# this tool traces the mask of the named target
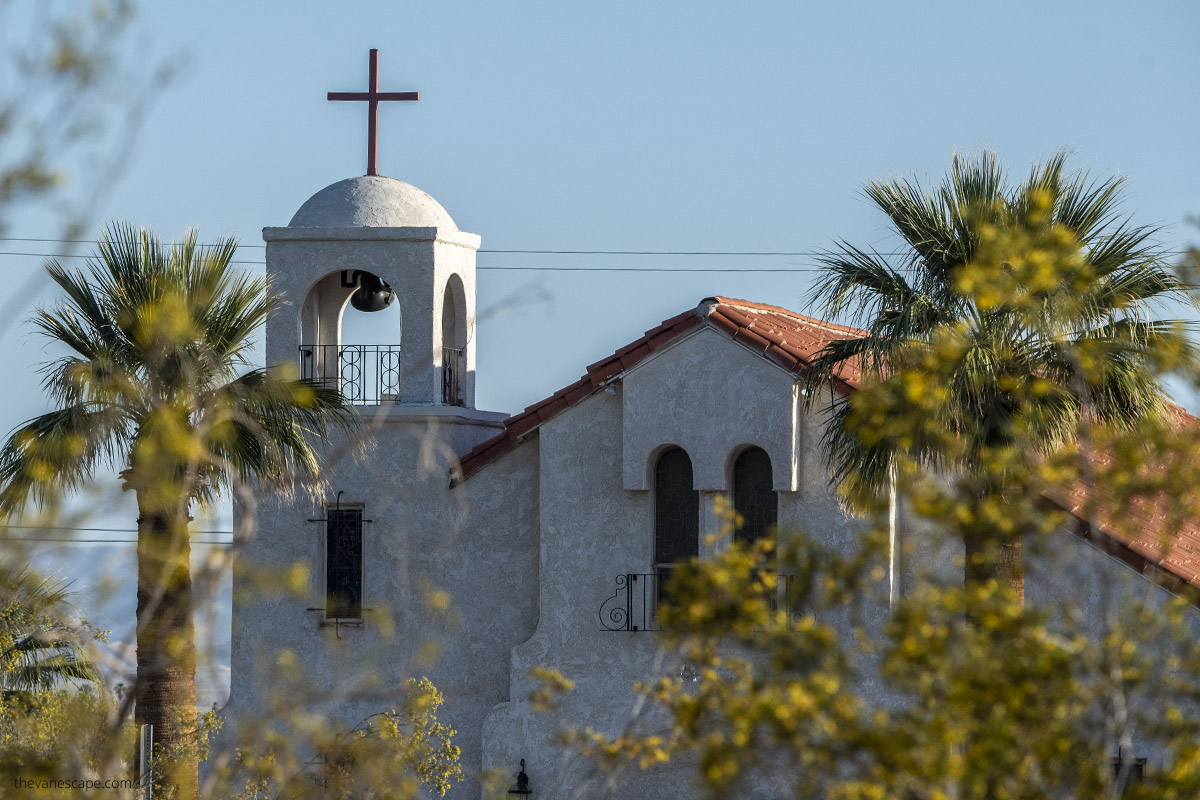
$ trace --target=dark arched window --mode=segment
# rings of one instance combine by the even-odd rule
[[[741,453],[736,459],[733,466],[733,496],[734,508],[743,519],[743,525],[735,531],[735,540],[748,545],[771,534],[777,523],[778,505],[776,494],[772,487],[772,468],[769,456],[761,448],[753,447]]]
[[[442,321],[442,339],[443,353],[442,366],[443,404],[457,406],[465,406],[466,370],[466,342],[467,336],[465,316],[465,301],[461,278],[453,273],[447,282],[443,298]]]
[[[690,459],[685,451],[676,447],[662,453],[656,463],[654,473],[655,529],[655,565],[660,585],[669,575],[672,566],[686,561],[698,555],[699,539],[699,494],[693,487],[693,471]]]

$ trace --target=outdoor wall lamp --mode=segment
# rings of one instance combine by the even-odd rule
[[[520,770],[517,776],[516,783],[508,790],[507,794],[516,796],[527,797],[533,795],[533,790],[530,788],[529,779],[525,771],[525,759],[520,759]]]

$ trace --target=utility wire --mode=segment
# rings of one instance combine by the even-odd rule
[[[0,542],[62,543],[72,544],[93,543],[120,544],[137,544],[139,540],[133,539],[91,538],[87,539],[73,538],[27,537],[0,537]],[[192,539],[189,544],[232,546],[233,541],[213,540],[198,540]]]
[[[685,267],[679,268],[649,267],[549,267],[527,266],[477,266],[476,270],[567,272],[623,272],[646,273],[795,273],[822,272],[821,268],[758,268],[748,267],[696,268]]]
[[[476,267],[476,270],[515,271],[586,272],[673,272],[686,273],[713,272],[734,273],[738,272],[753,273],[785,273],[818,272],[821,268],[811,267],[779,268],[748,268],[738,267],[716,268],[701,268],[681,267],[677,268],[655,267],[552,267],[530,266],[489,266],[485,265]],[[0,251],[0,256],[33,256],[49,258],[83,258],[87,256],[63,253],[36,253],[5,251]],[[230,263],[252,265],[265,265],[266,261],[235,260]],[[657,255],[698,255],[694,253],[660,253]],[[705,255],[724,255],[719,252]],[[510,251],[531,253],[534,251]],[[766,254],[742,254],[746,255],[768,255]],[[540,251],[547,254],[552,251]],[[613,254],[621,254],[613,250]],[[595,253],[602,254],[600,250]]]
[[[819,250],[775,251],[687,251],[665,250],[568,250],[533,249],[491,249],[483,248],[476,252],[483,254],[567,255],[626,255],[649,256],[739,256],[762,257],[816,257],[827,255],[831,251]],[[21,237],[0,237],[0,241],[81,244],[94,244],[94,240],[86,239],[35,238]],[[0,255],[24,255],[54,257],[88,257],[80,254],[10,253],[5,252]],[[267,245],[239,243],[238,249],[264,249]],[[908,255],[907,251],[873,252],[882,256],[895,256]],[[1184,255],[1188,250],[1163,251],[1163,255]],[[232,263],[260,264],[265,262],[236,261]],[[503,269],[496,266],[490,269]]]
[[[529,271],[552,272],[663,273],[777,273],[786,274],[824,272],[822,267],[790,267],[770,268],[748,267],[617,267],[505,266],[484,265],[475,267],[479,271]],[[802,253],[727,253],[715,252],[704,253],[694,252],[690,253],[658,251],[491,251],[533,254],[562,254],[567,253],[617,255],[730,255],[756,256],[803,255]],[[87,256],[74,254],[52,253],[35,253],[0,251],[0,256],[22,256],[83,258]],[[265,261],[234,260],[230,263],[249,265],[265,265]]]
[[[748,267],[629,267],[595,266],[572,267],[556,266],[515,266],[481,265],[475,268],[479,271],[514,271],[604,273],[670,273],[693,274],[709,273],[730,274],[792,274],[824,272],[822,267],[780,267],[770,268]],[[820,251],[680,251],[596,250],[478,250],[485,254],[559,255],[660,256],[817,257],[827,254]],[[67,253],[44,253],[9,251],[0,251],[0,256],[19,256],[49,258],[88,258],[85,254]],[[84,240],[24,239],[0,237],[0,241],[40,241],[61,243]],[[232,264],[263,266],[266,261],[231,259]],[[880,256],[900,256],[906,253],[894,252],[875,252]],[[1166,251],[1163,255],[1181,255],[1188,251]],[[240,245],[247,248],[253,245]]]
[[[648,255],[701,256],[759,256],[772,257],[795,256],[821,256],[821,251],[810,250],[806,251],[684,251],[662,250],[562,250],[536,249],[494,249],[482,248],[477,253],[492,254],[567,255]],[[94,240],[14,237],[0,237],[0,242],[24,242],[78,244],[94,244]],[[38,255],[72,257],[87,257],[79,254],[57,254],[22,253],[18,255]],[[239,243],[238,249],[264,249],[267,245]],[[880,255],[900,255],[900,253],[883,253]]]
[[[138,533],[138,529],[94,527],[52,526],[22,525],[0,525],[0,530],[41,530],[64,531],[120,533]],[[190,534],[224,534],[231,535],[235,532],[229,530],[193,530]]]
[[[138,539],[121,539],[109,537],[92,538],[38,536],[8,536],[0,535],[0,542],[66,543],[71,544],[87,543],[128,544],[137,544]],[[26,525],[3,525],[0,529],[6,531],[11,530],[107,533],[116,533],[135,534],[139,532],[135,529],[91,527],[46,526]],[[191,537],[203,535],[232,535],[234,531],[220,530],[198,530],[190,532],[189,539],[192,544],[219,545],[232,545],[233,541],[225,540],[198,539]]]

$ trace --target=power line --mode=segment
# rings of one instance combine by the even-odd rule
[[[74,544],[89,543],[122,544],[138,544],[137,539],[88,538],[90,539],[71,538],[29,537],[0,537],[0,542],[62,543]],[[232,546],[233,541],[197,540],[191,540],[189,544]]]
[[[770,268],[748,267],[617,267],[605,266],[583,267],[541,266],[509,266],[483,265],[476,267],[477,271],[530,271],[567,273],[572,272],[641,273],[678,273],[685,274],[708,273],[771,273],[788,274],[824,272],[822,267],[790,267]],[[653,251],[492,251],[534,254],[572,253],[581,254],[632,255],[730,255],[722,252],[694,253]],[[0,251],[0,256],[24,256],[82,258],[86,256],[73,254]],[[803,255],[802,253],[737,253],[731,255]],[[256,265],[265,265],[265,261],[231,260],[233,264]],[[876,255],[890,255],[883,252]]]
[[[70,544],[89,543],[122,544],[137,544],[138,539],[121,539],[110,537],[81,538],[75,537],[23,536],[19,537],[7,536],[0,536],[0,542],[66,543]],[[0,530],[13,530],[103,533],[114,533],[135,534],[139,532],[135,529],[94,527],[44,526],[30,525],[0,525]],[[197,530],[189,533],[190,544],[219,545],[225,546],[232,545],[233,541],[225,540],[198,539],[192,537],[206,535],[232,535],[234,531],[220,530]]]
[[[46,258],[89,258],[86,254],[66,253],[38,253],[28,252],[0,251],[0,255],[7,256],[30,256]],[[251,264],[264,265],[264,261],[231,260],[231,263],[238,264]]]
[[[822,255],[821,251],[687,251],[661,250],[575,250],[523,249],[493,249],[483,248],[476,252],[486,254],[568,255],[637,255],[656,256],[660,255],[683,256],[762,256],[766,257],[809,256]],[[75,244],[94,244],[94,240],[45,238],[11,237],[0,237],[0,241]],[[20,255],[37,255],[71,257],[87,257],[79,254],[56,254],[20,253]],[[238,243],[239,249],[264,249],[267,245]],[[899,255],[899,253],[886,253],[880,255]]]
[[[647,273],[793,273],[822,272],[820,267],[775,268],[732,267],[722,268],[701,268],[627,267],[572,267],[502,266],[478,266],[476,270],[515,271],[576,272],[624,272]]]
[[[815,266],[762,268],[758,267],[627,267],[595,266],[591,267],[482,265],[475,268],[479,271],[533,271],[544,272],[667,273],[696,274],[700,273],[789,274],[823,272],[824,268]],[[478,253],[491,254],[643,256],[740,257],[818,257],[830,254],[824,251],[677,251],[655,250],[534,250],[522,249],[488,250],[480,249]],[[48,258],[88,258],[88,255],[73,253],[45,253],[10,251],[0,251],[0,256],[18,256]],[[88,240],[35,239],[0,237],[0,241],[24,241],[63,243],[84,242]],[[231,259],[232,264],[264,266],[266,261]],[[900,256],[908,254],[894,251],[872,253],[879,256]],[[1164,251],[1162,255],[1183,255],[1186,251]],[[240,245],[240,247],[264,247],[264,245]]]
[[[657,267],[565,267],[517,266],[491,266],[486,265],[475,268],[482,271],[538,271],[561,272],[662,272],[697,273],[707,272],[730,273],[742,272],[751,273],[788,273],[817,272],[822,270],[816,267],[770,268],[738,267],[716,268],[705,268],[679,267],[675,268]],[[63,253],[36,253],[5,251],[0,251],[0,256],[34,256],[48,258],[85,258],[83,255]],[[258,265],[265,265],[265,261],[231,260],[233,264]],[[698,255],[695,253],[658,253],[658,255]],[[708,253],[707,255],[725,255],[721,253]],[[593,251],[597,254],[609,254],[598,251]],[[611,254],[623,254],[614,250]],[[508,251],[512,252],[534,252],[532,251]],[[542,251],[547,254],[552,251]]]
[[[739,256],[756,257],[819,257],[837,251],[817,250],[773,251],[693,251],[671,250],[600,250],[578,249],[557,250],[547,249],[495,249],[481,248],[477,252],[483,254],[564,255],[624,255],[647,256]],[[0,237],[0,241],[79,244],[94,244],[95,240],[85,239],[36,238],[22,237]],[[47,253],[13,253],[5,252],[0,255],[20,255],[54,257],[89,257],[83,254],[65,253],[61,254]],[[908,255],[908,251],[872,251],[873,255],[890,256]],[[264,249],[267,245],[238,243],[238,249]],[[1163,251],[1162,255],[1183,255],[1190,250]],[[234,261],[233,263],[261,264],[266,262]],[[490,269],[505,269],[498,267],[486,267]]]
[[[9,530],[42,530],[65,531],[92,532],[123,533],[138,533],[138,529],[118,528],[94,527],[20,525],[0,525],[0,529]],[[193,530],[190,534],[222,534],[231,535],[235,532],[229,530]]]
[[[627,255],[650,256],[747,256],[780,257],[790,256],[813,257],[824,255],[824,251],[679,251],[657,250],[558,250],[536,249],[479,249],[478,253],[495,254],[563,255]],[[879,255],[900,255],[900,253],[882,253]]]

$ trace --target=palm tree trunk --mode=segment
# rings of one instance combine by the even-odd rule
[[[137,617],[138,621],[135,719],[138,724],[154,725],[155,754],[165,771],[156,770],[156,784],[174,786],[176,799],[195,798],[198,791],[198,766],[195,749],[196,724],[195,656],[190,556],[186,514],[176,511],[146,511],[139,496]]]

